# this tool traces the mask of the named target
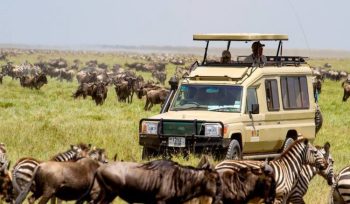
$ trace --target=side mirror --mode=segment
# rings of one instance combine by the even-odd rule
[[[259,114],[259,104],[252,104],[251,107],[251,111],[250,109],[249,114]]]

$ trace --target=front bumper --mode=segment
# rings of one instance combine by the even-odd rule
[[[223,127],[221,128],[222,132],[221,135],[225,134],[224,133],[224,126],[222,122],[216,121],[179,120],[147,119],[143,119],[140,121],[139,138],[139,145],[156,150],[169,149],[186,149],[192,152],[197,151],[201,151],[204,149],[221,149],[228,146],[230,141],[229,139],[226,139],[221,136],[211,137],[203,135],[204,134],[200,127],[202,123],[203,124],[214,123],[219,124]],[[190,132],[185,135],[174,134],[166,132],[167,128],[163,125],[180,124],[188,123],[186,124],[191,127]],[[143,121],[154,121],[158,122],[157,134],[143,134],[141,127]],[[169,140],[175,138],[184,141],[185,145],[178,145],[169,144]]]
[[[202,149],[207,147],[210,148],[218,148],[227,147],[229,144],[229,139],[224,139],[221,137],[208,137],[204,136],[200,137],[196,136],[189,136],[185,137],[182,138],[185,138],[185,147],[182,147],[183,148],[198,149]],[[140,134],[139,137],[139,144],[142,146],[148,147],[153,149],[164,148],[173,148],[173,146],[169,146],[169,137],[160,137],[156,135],[146,135]],[[180,137],[182,136],[177,136]]]

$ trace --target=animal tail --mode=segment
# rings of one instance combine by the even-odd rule
[[[344,85],[346,81],[343,81],[341,85],[341,87],[344,87]]]
[[[40,167],[41,166],[36,166],[33,173],[33,177],[31,179],[21,192],[20,192],[15,201],[15,204],[19,204],[23,203],[24,200],[28,194],[35,178],[36,173]]]

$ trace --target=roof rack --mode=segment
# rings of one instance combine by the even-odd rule
[[[212,41],[257,41],[262,40],[267,41],[288,40],[288,35],[282,34],[270,34],[250,33],[221,33],[219,34],[194,34],[193,36],[193,40]]]

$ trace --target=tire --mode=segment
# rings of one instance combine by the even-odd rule
[[[158,155],[157,152],[157,151],[147,147],[143,147],[142,154],[141,156],[142,160],[148,160],[152,158],[152,157],[156,157]]]
[[[295,141],[293,138],[287,138],[284,143],[283,149],[282,153],[283,152],[291,146]]]
[[[227,151],[226,158],[227,159],[233,160],[237,160],[242,158],[242,154],[240,145],[238,141],[234,139],[230,142],[230,144]]]

